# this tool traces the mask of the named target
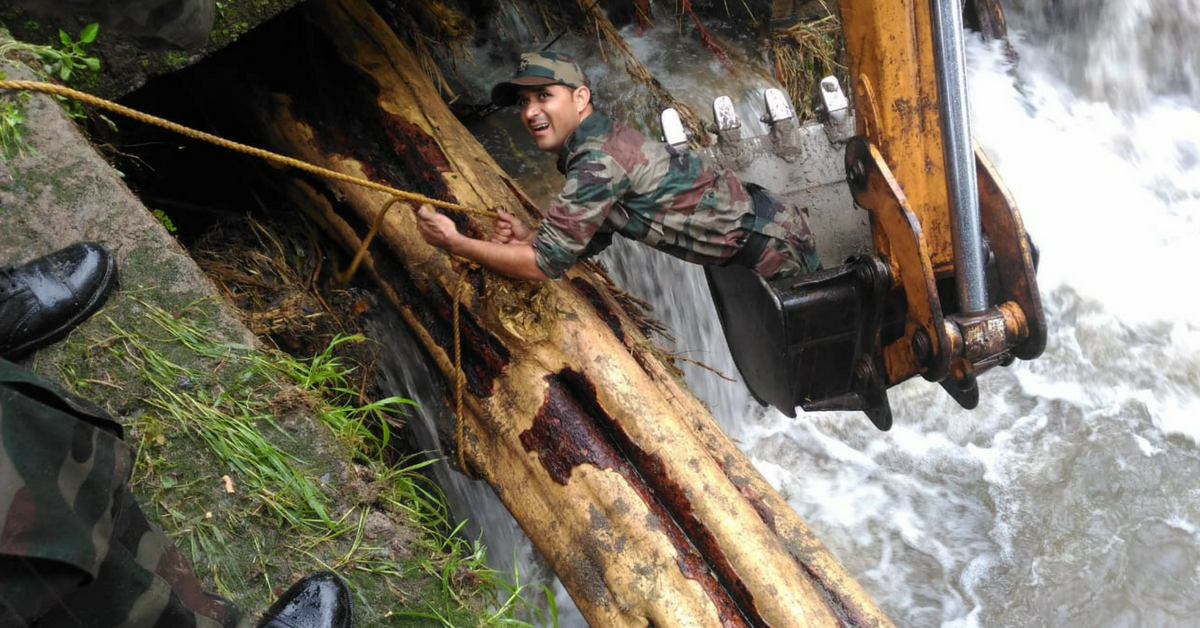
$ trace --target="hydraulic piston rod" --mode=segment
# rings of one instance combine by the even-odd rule
[[[961,2],[957,0],[930,0],[935,62],[949,202],[952,217],[951,226],[959,306],[962,314],[980,313],[988,307],[983,248],[974,152],[970,128],[965,75],[965,56]]]

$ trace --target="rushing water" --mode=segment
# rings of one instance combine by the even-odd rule
[[[756,465],[899,626],[1200,626],[1200,308],[1192,267],[1200,241],[1200,3],[1195,0],[1029,0],[1005,4],[1020,64],[1016,79],[1000,50],[970,37],[968,48],[973,131],[1013,193],[1042,252],[1039,277],[1050,333],[1044,356],[983,375],[979,409],[964,412],[938,387],[917,379],[891,391],[895,427],[878,433],[860,413],[813,413],[792,419],[756,406],[741,386],[685,364],[688,381]],[[603,256],[618,283],[650,300],[677,336],[676,351],[735,374],[700,271],[637,245],[620,244]],[[456,498],[477,524],[501,565],[531,550],[493,497],[476,483]],[[650,38],[634,47],[652,66],[658,45]],[[659,74],[671,89],[685,90],[696,74],[671,86],[671,74]],[[466,483],[443,471],[444,486]],[[584,625],[568,610],[563,626]]]

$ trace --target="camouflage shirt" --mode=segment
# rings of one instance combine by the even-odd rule
[[[596,254],[610,243],[615,232],[691,262],[703,264],[722,264],[735,254],[747,229],[757,230],[751,197],[733,172],[718,172],[706,165],[698,155],[657,142],[601,114],[595,112],[586,117],[560,150],[557,168],[566,175],[565,187],[546,212],[534,242],[536,265],[549,277],[558,278],[579,258]]]

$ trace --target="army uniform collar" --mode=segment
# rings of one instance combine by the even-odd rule
[[[611,126],[611,120],[606,116],[594,111],[583,119],[579,125],[563,144],[557,159],[557,167],[560,173],[566,174],[569,163],[570,157],[587,138],[605,133]]]

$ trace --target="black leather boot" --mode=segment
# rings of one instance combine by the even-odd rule
[[[109,251],[97,243],[80,242],[19,266],[0,268],[0,357],[14,359],[59,339],[101,307],[116,282],[117,274],[115,262]]]
[[[336,574],[328,571],[320,571],[309,575],[294,584],[269,608],[256,628],[349,628],[353,623],[351,598],[349,589]]]

